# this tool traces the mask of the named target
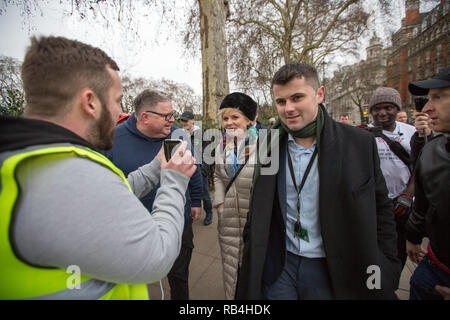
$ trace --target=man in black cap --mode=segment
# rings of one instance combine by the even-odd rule
[[[412,261],[419,264],[410,280],[410,299],[441,299],[449,289],[450,283],[450,178],[450,68],[448,67],[431,79],[410,83],[409,88],[410,93],[414,95],[428,95],[429,99],[423,110],[431,118],[431,126],[434,131],[440,133],[424,146],[417,162],[415,170],[415,195],[414,210],[406,224],[407,236],[407,242],[406,246],[408,255]],[[422,240],[425,235],[430,239],[426,251],[421,246]]]
[[[209,186],[208,175],[210,170],[210,166],[201,159],[203,159],[202,155],[203,151],[206,146],[206,141],[203,141],[202,136],[201,129],[194,125],[194,114],[190,111],[184,111],[180,117],[182,124],[184,130],[190,134],[191,140],[192,145],[194,149],[194,156],[201,165],[200,166],[202,175],[203,193],[203,208],[206,214],[204,221],[204,225],[210,225],[212,222],[212,204],[209,191]]]

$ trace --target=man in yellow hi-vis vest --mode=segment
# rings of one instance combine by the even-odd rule
[[[115,124],[121,113],[120,103],[123,95],[117,64],[101,50],[80,42],[58,37],[32,38],[22,66],[22,78],[26,99],[25,118],[0,117],[0,271],[0,299],[149,299],[145,284],[159,280],[167,275],[180,250],[184,219],[185,192],[190,178],[196,169],[192,155],[184,142],[168,163],[162,150],[153,161],[126,176],[97,150],[112,148]],[[138,200],[159,183],[161,184],[151,214]]]

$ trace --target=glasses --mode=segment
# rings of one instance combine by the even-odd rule
[[[158,115],[159,116],[164,117],[166,121],[171,121],[169,120],[173,117],[176,118],[177,112],[175,111],[169,112],[171,113],[163,114],[158,112],[152,111],[144,111],[147,112]]]

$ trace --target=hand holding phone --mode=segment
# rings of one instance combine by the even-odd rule
[[[416,97],[418,98],[414,98],[414,102],[416,111],[421,113],[424,107],[428,101],[428,98],[422,97]]]
[[[183,141],[178,145],[180,146],[174,145],[178,147],[177,148],[172,155],[171,160],[168,160],[166,164],[161,166],[161,170],[165,169],[169,169],[174,170],[190,178],[194,173],[197,167],[195,165],[195,160],[190,150],[186,150],[187,145],[187,141]]]
[[[414,115],[415,120],[414,125],[418,133],[419,137],[426,137],[430,135],[431,134],[431,130],[430,126],[431,124],[431,120],[428,114],[421,112],[415,112]]]
[[[173,154],[174,150],[175,150],[178,148],[182,141],[181,139],[166,139],[163,144],[164,152],[167,161],[169,161],[170,160]]]

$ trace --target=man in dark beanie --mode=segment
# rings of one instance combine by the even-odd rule
[[[248,219],[243,234],[244,242],[243,257],[238,279],[236,299],[282,299],[286,300],[311,299],[394,299],[400,274],[400,264],[397,257],[395,227],[392,211],[392,203],[387,196],[387,189],[380,167],[375,141],[370,133],[351,126],[333,121],[323,105],[325,89],[319,82],[317,71],[312,66],[301,63],[290,63],[279,69],[272,79],[272,88],[275,104],[279,118],[270,131],[278,129],[279,137],[268,137],[260,142],[260,151],[270,141],[271,149],[272,163],[278,162],[278,171],[268,173],[261,157],[255,167]]]
[[[414,127],[398,121],[396,121],[397,114],[401,109],[402,104],[400,95],[398,91],[392,88],[386,87],[381,87],[374,92],[369,103],[369,109],[373,119],[373,124],[368,125],[375,136],[380,160],[380,166],[384,176],[389,193],[389,197],[393,202],[397,228],[398,243],[398,255],[403,267],[406,261],[406,236],[405,225],[412,203],[412,198],[414,194],[414,183],[412,178],[409,160],[411,151],[410,142],[411,138],[416,131]]]

